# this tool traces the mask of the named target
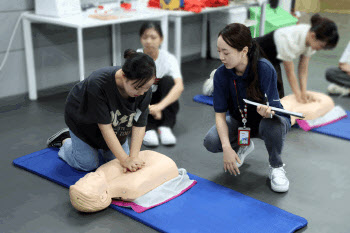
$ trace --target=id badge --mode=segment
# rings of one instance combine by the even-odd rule
[[[246,127],[247,128],[239,127],[238,130],[238,145],[242,146],[246,146],[250,145],[250,128]]]

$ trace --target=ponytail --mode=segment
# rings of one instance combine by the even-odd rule
[[[126,49],[124,52],[124,57],[123,55],[124,59],[128,59],[133,57],[137,55],[137,52],[135,50],[131,49]]]
[[[259,86],[260,88],[258,69],[258,63],[261,56],[260,50],[260,46],[257,43],[255,39],[252,39],[250,49],[249,47],[248,53],[248,57],[249,63],[251,67],[250,67],[247,79],[248,83],[247,94],[251,99],[257,101],[257,102],[261,102],[263,98],[263,96],[261,92]]]
[[[315,14],[312,16],[310,22],[311,20],[311,28],[313,29],[322,23],[323,20],[321,16],[319,15],[321,14],[316,13],[318,14]]]

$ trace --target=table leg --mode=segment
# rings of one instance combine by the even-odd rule
[[[265,1],[264,0],[261,6],[260,22],[259,31],[259,36],[263,36],[264,34],[265,27],[266,11],[266,6],[267,2]]]
[[[84,59],[83,42],[83,33],[82,28],[77,28],[77,36],[78,50],[79,68],[79,73],[80,81],[84,80],[85,69],[84,64]]]
[[[180,69],[181,67],[181,51],[182,43],[181,39],[182,27],[182,18],[180,17],[176,17],[175,20],[175,53],[175,57],[177,58],[179,65]]]
[[[112,44],[113,62],[113,66],[121,65],[122,61],[121,54],[122,54],[121,49],[121,31],[120,24],[116,24],[112,25]]]
[[[203,15],[202,24],[202,37],[201,41],[202,39],[201,52],[201,56],[202,58],[206,58],[207,46],[207,24],[208,14],[204,13]]]
[[[25,53],[26,64],[27,72],[28,89],[29,95],[29,99],[32,100],[36,100],[37,98],[37,89],[36,82],[35,65],[34,56],[33,45],[32,36],[31,23],[29,19],[23,18],[22,24],[23,28],[24,41]]]
[[[162,16],[161,22],[161,26],[163,34],[163,38],[166,38],[163,41],[161,48],[167,51],[168,51],[168,16],[166,15],[164,16]]]

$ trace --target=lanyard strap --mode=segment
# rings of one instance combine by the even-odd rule
[[[236,84],[236,81],[234,80],[233,79],[236,93],[236,98],[239,110],[241,114],[243,125],[244,123],[244,128],[247,121],[247,104],[245,104],[244,109],[244,115],[242,109],[240,108],[240,104],[238,98],[238,92]]]

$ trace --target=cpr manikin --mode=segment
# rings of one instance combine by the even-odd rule
[[[293,94],[286,96],[281,99],[281,102],[284,108],[289,111],[297,112],[302,113],[306,117],[302,120],[312,120],[320,117],[324,115],[330,111],[334,108],[334,102],[329,96],[322,93],[310,91],[307,91],[308,95],[309,93],[312,98],[314,100],[307,103],[301,103],[297,102],[295,95]],[[297,117],[291,116],[291,125],[295,125]]]
[[[141,169],[135,172],[128,172],[124,173],[121,165],[118,159],[115,159],[99,167],[95,172],[91,172],[86,175],[69,188],[70,199],[73,206],[78,210],[84,212],[95,212],[106,208],[112,203],[112,198],[127,201],[132,201],[168,181],[178,176],[179,174],[178,169],[174,161],[168,157],[157,152],[147,150],[149,151],[141,151],[139,154],[140,158],[145,162],[145,166]]]

